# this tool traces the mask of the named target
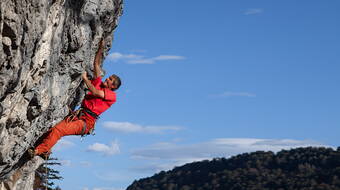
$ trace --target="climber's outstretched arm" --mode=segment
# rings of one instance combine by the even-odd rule
[[[101,67],[100,67],[101,65],[103,52],[104,46],[104,41],[103,39],[99,42],[98,47],[99,47],[97,51],[93,65],[94,67],[94,78],[96,78],[100,76],[101,74]]]
[[[105,98],[103,97],[105,96],[104,91],[96,89],[89,79],[88,80],[87,73],[88,72],[84,72],[82,75],[82,79],[83,79],[86,85],[93,95],[101,98]]]

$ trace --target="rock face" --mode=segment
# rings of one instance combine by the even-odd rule
[[[81,78],[81,73],[86,70],[91,73],[92,65],[99,41],[103,37],[106,43],[105,52],[107,53],[110,48],[113,37],[113,32],[117,25],[118,18],[122,13],[122,0],[0,0],[0,11],[0,181],[7,179],[28,161],[24,155],[28,147],[33,146],[39,137],[55,124],[68,114],[68,105],[72,108],[79,104],[84,94],[84,88]]]
[[[9,178],[3,181],[0,185],[0,190],[29,190],[33,188],[35,176],[35,171],[40,165],[44,163],[44,161],[41,157],[37,156],[31,160],[27,162],[20,168],[14,172],[13,173]]]

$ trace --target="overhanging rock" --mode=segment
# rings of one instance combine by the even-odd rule
[[[113,38],[113,32],[122,13],[122,0],[32,0],[28,1],[22,0],[1,0],[0,5],[0,122],[0,181],[7,179],[26,162],[23,155],[29,147],[34,145],[38,138],[52,126],[62,119],[68,112],[68,105],[72,108],[79,104],[84,94],[81,77],[81,73],[86,70],[91,73],[92,65],[99,41],[103,37],[106,45],[105,54],[110,49]]]

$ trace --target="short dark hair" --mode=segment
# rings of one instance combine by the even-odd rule
[[[113,74],[111,76],[115,79],[113,85],[116,87],[111,89],[114,91],[117,90],[121,85],[121,80],[117,75]]]

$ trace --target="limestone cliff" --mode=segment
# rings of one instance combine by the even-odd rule
[[[24,169],[20,167],[28,164],[24,154],[29,147],[35,144],[38,138],[52,126],[62,119],[68,112],[68,106],[74,107],[79,104],[84,94],[81,73],[86,70],[91,73],[92,65],[99,40],[103,37],[106,43],[105,54],[110,49],[113,36],[113,32],[117,25],[118,18],[122,13],[122,0],[1,0],[0,5],[0,181],[5,181],[14,173]]]

